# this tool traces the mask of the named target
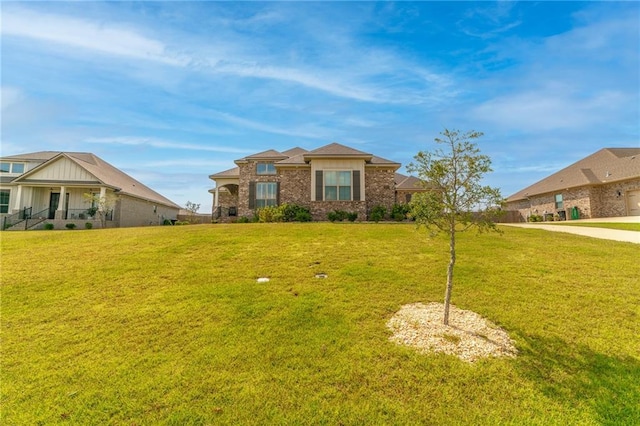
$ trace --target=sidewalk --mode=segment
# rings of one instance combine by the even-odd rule
[[[598,228],[577,226],[557,225],[546,225],[544,223],[505,223],[501,225],[536,229],[540,229],[548,231],[569,233],[579,235],[596,238],[635,243],[640,245],[640,232],[634,231],[619,230],[603,228]],[[585,222],[607,222],[640,223],[640,217],[622,217],[620,218],[604,218],[571,221],[576,223]]]

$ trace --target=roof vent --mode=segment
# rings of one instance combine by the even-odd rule
[[[608,171],[607,170],[605,178],[606,177],[610,177],[611,175],[612,174]]]

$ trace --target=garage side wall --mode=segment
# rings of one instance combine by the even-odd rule
[[[114,220],[121,227],[132,227],[143,226],[162,225],[165,219],[173,220],[177,219],[178,212],[178,208],[173,208],[137,198],[126,196],[120,196],[114,212]]]

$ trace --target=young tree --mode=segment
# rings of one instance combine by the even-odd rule
[[[91,204],[93,209],[95,206],[95,212],[100,220],[102,229],[106,228],[106,222],[108,214],[112,212],[118,200],[117,196],[111,193],[106,193],[104,197],[101,197],[100,194],[86,193],[83,194],[85,201]]]
[[[200,204],[197,204],[190,201],[187,201],[185,208],[188,212],[189,218],[190,218],[190,222],[195,222],[195,217],[197,213],[200,208]]]
[[[474,141],[482,136],[481,132],[470,131],[465,133],[455,130],[445,129],[441,134],[443,138],[435,138],[435,142],[445,148],[438,148],[432,152],[420,152],[414,157],[415,161],[409,164],[407,168],[411,173],[416,173],[428,190],[413,197],[411,204],[411,213],[419,225],[424,225],[434,233],[445,232],[449,237],[450,262],[448,266],[444,308],[444,324],[449,325],[449,309],[453,284],[454,267],[456,260],[456,233],[465,231],[474,227],[480,232],[488,230],[498,231],[494,221],[499,213],[503,201],[499,189],[481,185],[482,176],[492,171],[490,157],[481,154]]]

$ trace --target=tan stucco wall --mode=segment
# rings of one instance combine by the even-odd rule
[[[177,219],[179,209],[170,207],[124,195],[120,195],[115,207],[113,220],[121,227],[132,227],[141,226],[162,225],[165,219]]]

